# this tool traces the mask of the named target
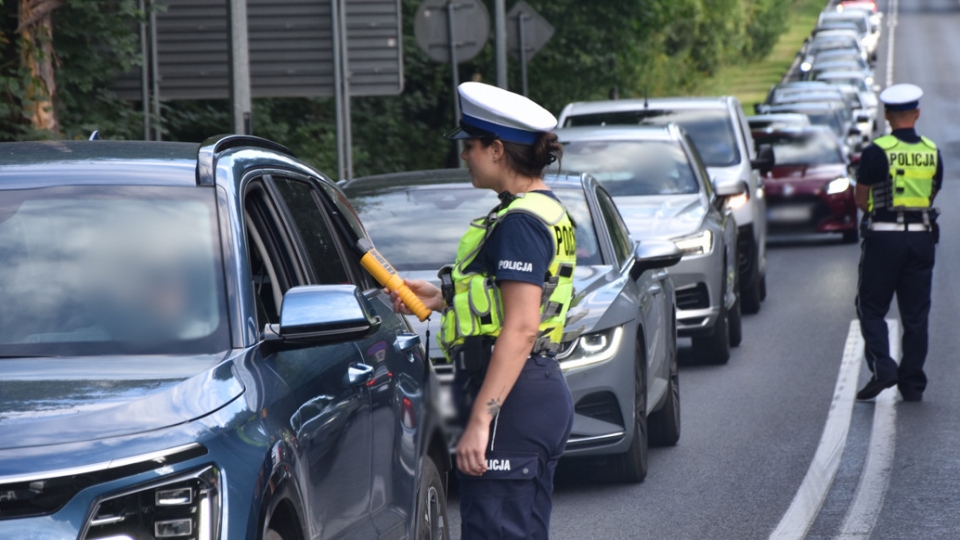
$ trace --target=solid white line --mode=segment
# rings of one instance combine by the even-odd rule
[[[867,454],[853,501],[849,507],[836,540],[850,540],[869,539],[878,520],[889,485],[892,470],[896,444],[896,398],[897,388],[893,387],[884,391],[876,398],[872,430]],[[899,321],[887,319],[891,356],[896,360],[901,359],[900,346],[901,342]]]
[[[886,17],[887,25],[887,42],[888,48],[886,62],[886,87],[893,85],[894,57],[895,32],[898,21],[898,6],[899,0],[889,0],[888,4],[889,12]]]
[[[830,488],[840,463],[849,430],[864,350],[864,345],[858,321],[854,320],[850,325],[833,397],[821,438],[810,466],[789,508],[770,537],[771,540],[800,540],[804,537],[815,520]]]

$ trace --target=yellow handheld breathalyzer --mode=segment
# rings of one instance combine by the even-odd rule
[[[402,278],[387,260],[371,245],[364,239],[359,239],[355,246],[358,252],[363,252],[360,261],[361,265],[383,286],[392,292],[396,292],[407,307],[417,316],[420,321],[424,321],[430,316],[431,312],[405,284]]]

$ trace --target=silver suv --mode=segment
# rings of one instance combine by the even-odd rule
[[[740,184],[747,187],[742,195],[728,198],[727,203],[732,210],[738,227],[738,260],[741,309],[746,313],[757,313],[766,294],[766,240],[767,230],[765,198],[759,169],[767,170],[773,166],[772,152],[767,147],[756,152],[749,127],[740,102],[734,97],[638,99],[572,103],[566,106],[559,117],[560,127],[628,125],[667,125],[674,122],[684,129],[696,146],[715,185],[722,190],[736,189]]]

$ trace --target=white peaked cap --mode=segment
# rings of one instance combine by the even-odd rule
[[[902,111],[913,110],[919,107],[919,101],[923,94],[922,89],[918,86],[911,84],[897,84],[889,87],[882,91],[878,98],[884,104],[886,110],[895,111]]]
[[[459,129],[446,136],[452,139],[475,138],[493,138],[523,144],[533,144],[542,133],[552,131],[557,125],[557,118],[544,108],[526,97],[494,86],[476,82],[465,82],[458,87],[462,112]]]

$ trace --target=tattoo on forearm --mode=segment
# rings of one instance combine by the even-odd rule
[[[501,409],[502,403],[501,397],[497,397],[492,399],[487,402],[487,406],[488,414],[493,417],[496,417],[499,413]],[[500,395],[502,396],[504,390],[502,390]]]

